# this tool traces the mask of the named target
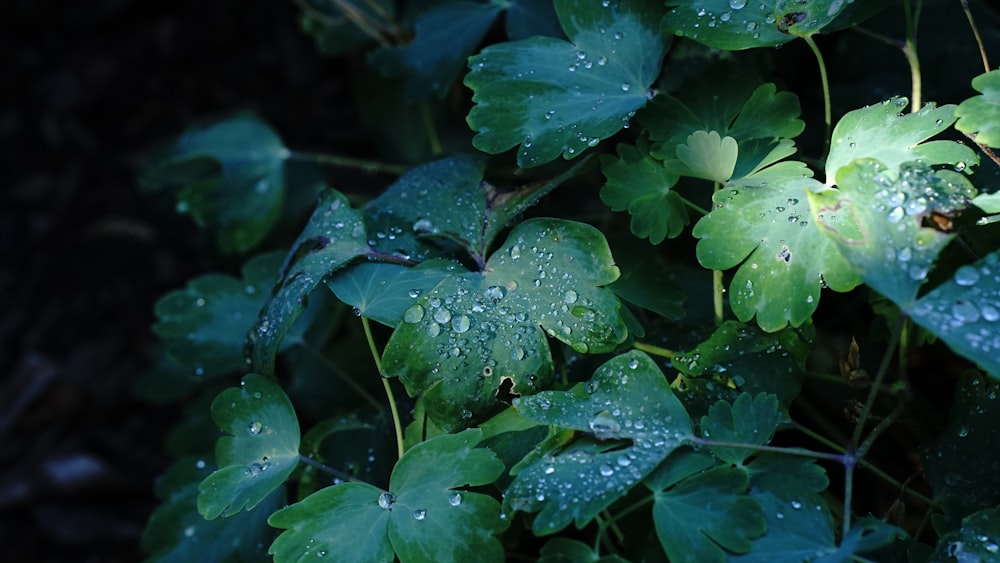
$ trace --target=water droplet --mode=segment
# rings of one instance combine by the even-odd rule
[[[449,496],[448,501],[451,506],[459,506],[462,502],[462,495],[458,492],[454,492]]]
[[[589,427],[596,438],[600,440],[604,440],[610,438],[617,437],[621,430],[621,426],[612,414],[607,411],[602,411],[593,417],[589,422]]]
[[[261,473],[263,469],[261,465],[262,464],[254,463],[247,467],[244,471],[245,475],[253,476],[257,476]]]
[[[609,477],[614,475],[614,469],[610,465],[606,464],[602,464],[599,469],[601,475],[605,477]]]
[[[259,435],[263,428],[263,424],[258,421],[250,422],[247,427],[247,431],[251,436],[255,436]]]
[[[426,509],[415,509],[412,514],[415,520],[421,521],[425,519],[427,513]]]
[[[622,455],[618,457],[616,461],[618,465],[622,467],[626,467],[630,465],[631,463],[631,459],[625,455]]]
[[[188,526],[184,531],[184,536],[189,538],[194,536],[196,530],[194,526]]]
[[[545,467],[543,471],[547,475],[554,474],[555,470],[554,466],[550,465],[549,465]]]
[[[578,293],[574,290],[570,289],[563,294],[562,301],[567,304],[571,304],[575,303],[578,299]]]
[[[453,317],[451,321],[452,325],[452,329],[457,333],[463,333],[469,330],[471,323],[470,318],[463,314]]]
[[[451,321],[452,315],[450,311],[446,308],[442,308],[436,309],[433,315],[434,320],[439,323],[445,324]]]
[[[409,297],[412,298],[416,299],[415,298],[419,297],[420,293],[421,293],[419,289],[410,289],[408,293]]]
[[[901,207],[894,207],[889,213],[887,217],[888,221],[892,223],[897,223],[902,220],[905,215],[905,210]]]
[[[983,319],[990,322],[994,322],[1000,319],[1000,312],[997,308],[990,305],[985,305],[981,307],[980,312]]]
[[[722,22],[726,22],[730,21],[732,15],[731,12],[726,11],[722,13],[719,18]]]
[[[622,82],[620,87],[623,92],[628,92],[630,89],[630,83],[628,82]]]
[[[420,304],[414,305],[407,309],[404,313],[404,321],[408,323],[417,323],[423,318],[424,314],[424,309]]]
[[[395,502],[395,497],[391,492],[386,491],[381,494],[378,499],[378,503],[380,507],[387,510],[390,509]]]
[[[958,172],[962,172],[967,168],[967,164],[964,162],[959,162],[954,165],[954,170]]]
[[[631,369],[635,369],[638,367],[639,363],[637,359],[635,358],[631,358],[628,363],[628,367]]]
[[[957,433],[959,437],[967,437],[969,433],[969,429],[967,427],[963,426],[961,427],[960,427]]]
[[[980,316],[980,311],[972,303],[965,301],[958,301],[953,304],[952,311],[953,317],[960,322],[965,323],[973,323],[979,320]]]
[[[432,337],[437,337],[440,333],[440,325],[436,323],[430,323],[427,329],[427,334]]]
[[[957,269],[954,278],[955,283],[961,286],[972,286],[978,281],[980,276],[977,269],[968,265],[963,265]]]
[[[197,469],[204,469],[206,466],[206,462],[203,460],[197,460],[195,464]]]
[[[900,249],[896,257],[901,262],[908,262],[912,257],[912,249],[909,247],[905,247]]]
[[[600,56],[597,61],[598,65],[602,66],[606,65],[608,60],[606,56]]]
[[[801,508],[802,506],[801,502],[797,501],[792,501],[791,504],[792,508],[797,510]]]

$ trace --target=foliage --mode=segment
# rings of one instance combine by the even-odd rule
[[[1000,238],[991,226],[1000,206],[995,186],[997,71],[966,77],[976,93],[925,104],[915,41],[923,2],[816,0],[553,0],[420,2],[397,14],[394,2],[302,0],[302,27],[326,56],[364,55],[380,95],[358,96],[359,113],[382,116],[368,132],[391,164],[359,155],[298,154],[259,118],[244,115],[190,130],[153,158],[139,180],[146,191],[175,198],[176,208],[212,235],[220,272],[201,274],[157,302],[153,330],[162,339],[162,358],[140,379],[140,394],[159,403],[183,402],[187,418],[172,432],[171,450],[181,458],[165,472],[142,544],[152,560],[401,561],[713,561],[988,560],[998,552],[1000,495],[995,456],[1000,370]],[[875,96],[851,79],[855,57],[870,59],[874,37],[903,48],[897,64],[911,76],[911,98]],[[364,177],[333,173],[322,191],[290,172],[293,161],[366,170]],[[816,57],[819,85],[797,73],[804,56]],[[315,193],[309,212],[284,201]],[[947,11],[966,24],[957,4]],[[839,55],[828,68],[822,53]],[[849,107],[860,94],[869,105]]]

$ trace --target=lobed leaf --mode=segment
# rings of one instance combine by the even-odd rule
[[[275,288],[270,300],[261,312],[257,325],[250,335],[250,344],[254,370],[264,374],[273,374],[276,356],[282,340],[295,320],[306,307],[309,294],[329,275],[369,250],[365,242],[365,228],[359,212],[350,208],[345,197],[332,189],[322,194],[315,211],[303,231],[296,240],[285,260],[280,281]]]
[[[593,438],[581,438],[556,451],[549,451],[516,468],[516,479],[505,493],[505,505],[514,510],[538,513],[531,527],[536,534],[551,534],[574,522],[581,527],[640,482],[668,455],[692,436],[690,419],[654,362],[642,352],[632,351],[615,357],[599,367],[590,381],[579,384],[567,391],[548,391],[515,400],[515,407],[524,417],[544,423],[589,434]]]
[[[614,3],[583,0],[555,0],[556,13],[569,41],[541,36],[490,46],[468,60],[470,71],[464,83],[473,90],[474,105],[467,118],[470,127],[478,132],[472,143],[485,153],[496,154],[520,145],[516,161],[523,167],[542,165],[560,156],[570,160],[622,129],[637,110],[645,106],[650,96],[649,89],[657,77],[667,44],[658,31],[650,27],[662,11],[655,3],[645,0],[623,0]]]
[[[298,422],[291,403],[280,387],[265,377],[255,374],[249,374],[243,378],[240,388],[225,389],[212,403],[212,416],[217,425],[228,434],[218,439],[216,446],[216,460],[220,468],[204,479],[199,486],[198,511],[207,519],[233,515],[243,510],[251,510],[270,494],[281,486],[298,464],[300,435]]]
[[[177,207],[179,212],[190,214],[198,223],[214,227],[217,246],[224,253],[243,253],[257,246],[278,220],[285,198],[284,162],[290,153],[276,133],[268,126],[252,116],[241,116],[206,128],[185,133],[169,150],[147,166],[140,178],[140,184],[147,190],[160,190],[172,187],[180,188]]]
[[[164,340],[166,355],[193,376],[210,378],[246,369],[245,348],[248,334],[253,327],[278,274],[282,257],[277,252],[254,257],[243,266],[242,279],[220,274],[211,274],[200,276],[190,281],[185,289],[171,292],[158,299],[155,308],[157,320],[152,329]]]
[[[974,513],[963,519],[960,528],[939,538],[937,547],[929,560],[936,561],[988,561],[995,560],[1000,552],[1000,507],[991,507]]]
[[[1000,70],[994,70],[975,77],[972,81],[972,87],[981,94],[974,96],[963,101],[955,110],[955,115],[958,119],[955,128],[962,132],[975,135],[976,142],[994,148],[1000,148]]]
[[[755,397],[748,393],[743,393],[731,404],[725,401],[719,401],[710,408],[707,416],[702,417],[700,424],[702,435],[708,440],[753,445],[764,445],[769,443],[783,418],[776,395],[760,393]],[[740,448],[731,448],[709,445],[710,450],[724,462],[740,465],[752,454],[751,450]]]
[[[329,278],[326,284],[341,301],[353,307],[356,314],[372,319],[390,327],[396,327],[402,320],[405,312],[419,295],[434,288],[442,280],[454,274],[460,267],[455,262],[439,259],[426,260],[414,267],[385,263],[363,262],[344,269]]]
[[[393,470],[388,492],[365,483],[347,483],[320,490],[298,503],[275,512],[267,521],[270,525],[284,530],[268,550],[278,563],[326,557],[333,561],[390,561],[396,555],[402,563],[414,561],[502,561],[504,556],[501,544],[493,535],[506,529],[498,501],[484,494],[458,489],[463,486],[478,486],[493,482],[503,471],[503,465],[490,450],[474,447],[481,439],[481,431],[474,429],[457,434],[442,435],[417,445],[407,451]]]
[[[627,210],[632,216],[631,230],[637,237],[649,239],[652,244],[659,244],[666,238],[673,238],[679,235],[690,219],[681,197],[671,189],[677,182],[678,176],[670,172],[658,161],[649,156],[646,144],[640,141],[637,146],[619,144],[617,148],[618,156],[601,155],[601,168],[607,180],[600,193],[601,200],[615,211]]]
[[[441,428],[454,429],[484,417],[499,406],[496,389],[509,380],[513,394],[530,394],[550,386],[554,368],[545,335],[567,343],[579,352],[604,353],[612,350],[627,338],[627,330],[619,314],[621,304],[610,290],[600,287],[614,281],[619,273],[603,236],[597,229],[585,224],[553,219],[534,219],[518,224],[511,232],[505,244],[488,259],[482,272],[467,272],[448,277],[430,291],[417,298],[390,339],[384,352],[383,369],[388,376],[399,376],[412,397],[422,393],[430,416]]]

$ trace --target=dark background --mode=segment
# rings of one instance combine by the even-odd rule
[[[171,463],[163,447],[163,435],[179,414],[173,409],[148,405],[134,398],[129,386],[152,357],[152,307],[157,297],[209,266],[189,220],[164,211],[137,192],[135,177],[150,152],[196,120],[224,116],[240,110],[254,110],[281,133],[290,147],[349,152],[355,126],[341,62],[321,58],[298,26],[296,7],[287,0],[140,1],[136,0],[93,0],[82,2],[4,0],[0,5],[0,337],[0,561],[135,561],[142,557],[137,541],[154,504],[154,478]]]

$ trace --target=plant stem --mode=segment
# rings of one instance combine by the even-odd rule
[[[402,165],[397,165],[368,160],[349,157],[294,151],[290,151],[286,158],[295,161],[312,162],[317,164],[348,168],[359,169],[367,172],[400,175],[408,171],[409,167]]]
[[[377,412],[381,412],[385,408],[372,395],[357,382],[318,351],[304,341],[300,340],[296,344],[318,361],[335,376],[356,392],[370,404],[375,408]]]
[[[991,70],[986,51],[980,34],[976,25],[968,4],[968,0],[960,0],[965,14],[972,30],[979,49],[985,72],[989,72]]]
[[[602,513],[604,517],[603,523],[605,528],[609,528],[614,533],[615,537],[620,544],[624,542],[624,534],[617,524],[616,520],[606,508]]]
[[[735,442],[718,441],[701,438],[696,436],[693,436],[687,439],[690,443],[702,446],[719,447],[753,450],[759,452],[766,452],[828,460],[839,463],[844,463],[844,455],[816,451],[795,447],[791,448]]]
[[[724,295],[725,289],[724,285],[723,272],[720,270],[713,270],[713,301],[714,321],[717,326],[722,324],[724,320]],[[714,182],[714,192],[717,193],[722,187],[722,183]]]
[[[686,198],[680,196],[683,204],[687,207],[693,210],[703,216],[709,214],[709,211],[692,202]]]
[[[822,153],[825,158],[829,151],[831,142],[832,126],[832,116],[830,90],[825,62],[821,52],[813,39],[811,35],[802,37],[812,51],[817,61],[819,69],[823,94],[825,131],[824,140],[824,147]]]
[[[431,114],[429,105],[426,103],[420,104],[420,113],[431,150],[434,157],[438,157],[444,154],[444,152],[434,124],[433,116]]]
[[[653,355],[672,359],[676,353],[672,350],[671,350],[657,346],[636,341],[633,344],[633,348],[647,353]]]
[[[911,74],[911,113],[918,112],[922,105],[922,82],[920,66],[916,46],[916,31],[920,13],[920,0],[917,0],[917,7],[914,11],[910,5],[910,0],[903,0],[903,7],[906,26],[906,40],[902,48],[903,53],[909,65]]]
[[[404,453],[404,443],[401,423],[395,398],[388,380],[383,372],[380,355],[375,344],[369,321],[367,318],[362,316],[361,319],[366,338],[381,380],[386,393],[389,404],[394,426],[397,444],[397,450],[398,458],[402,457]]]
[[[337,469],[333,468],[306,456],[299,454],[299,460],[306,464],[332,475],[341,480],[353,482],[365,483],[367,482]]]

